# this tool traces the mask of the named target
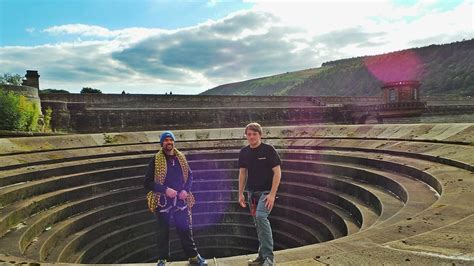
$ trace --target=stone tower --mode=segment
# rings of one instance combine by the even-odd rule
[[[40,75],[39,75],[37,70],[27,70],[27,72],[25,76],[26,80],[23,81],[22,85],[27,86],[34,87],[38,89],[39,89],[39,79]]]
[[[389,104],[393,103],[410,102],[419,102],[420,100],[419,89],[421,85],[419,81],[413,80],[409,80],[405,81],[400,81],[387,83],[383,84],[382,88],[383,92],[384,103]]]

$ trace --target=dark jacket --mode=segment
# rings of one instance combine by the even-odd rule
[[[167,174],[163,185],[154,182],[155,172],[155,161],[156,155],[150,161],[148,165],[147,171],[145,176],[144,187],[149,190],[156,192],[164,193],[168,187],[173,189],[177,191],[178,193],[184,189],[188,192],[190,192],[193,180],[193,176],[190,168],[189,171],[188,178],[185,184],[181,166],[177,157],[176,156],[170,157],[167,156]],[[172,164],[174,159],[174,165]]]

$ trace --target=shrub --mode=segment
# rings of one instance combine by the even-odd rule
[[[51,107],[49,107],[45,110],[44,119],[44,126],[43,131],[46,132],[50,132],[52,131],[51,127],[52,111]]]
[[[80,93],[83,94],[89,93],[102,94],[101,90],[87,87],[84,87],[81,91]]]
[[[19,126],[20,117],[19,106],[19,97],[12,92],[0,91],[0,129],[9,130],[16,130]]]
[[[51,94],[60,93],[60,94],[64,93],[69,94],[70,92],[66,90],[60,89],[46,89],[42,90],[39,90],[39,93],[44,94]]]
[[[8,92],[0,90],[0,129],[16,131],[38,131],[38,121],[40,114],[36,104],[31,102],[27,100],[25,96],[18,95],[11,91]]]
[[[19,130],[22,131],[38,131],[38,121],[40,113],[39,112],[36,104],[31,102],[27,100],[25,96],[19,96],[19,102],[20,122],[20,126]]]

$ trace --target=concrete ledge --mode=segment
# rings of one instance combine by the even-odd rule
[[[471,134],[474,124],[396,124],[392,125],[382,124],[380,125],[328,125],[306,126],[271,127],[265,128],[264,136],[269,139],[276,138],[282,139],[287,138],[317,138],[332,139],[336,138],[351,139],[409,140],[474,145],[474,136]],[[1,148],[0,154],[7,154],[33,152],[61,149],[80,149],[101,146],[110,146],[143,143],[159,143],[159,138],[162,131],[150,131],[146,132],[90,134],[47,137],[40,137],[5,139],[0,139]],[[230,140],[228,139],[243,140],[243,128],[227,128],[223,129],[178,130],[174,132],[179,142],[187,141]]]

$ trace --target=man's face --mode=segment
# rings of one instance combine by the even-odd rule
[[[247,129],[246,134],[246,138],[248,142],[251,146],[258,145],[260,143],[261,139],[261,134],[260,136],[259,132],[251,130],[252,129]]]
[[[166,137],[163,142],[162,147],[163,145],[163,149],[167,150],[165,151],[169,151],[173,150],[174,146],[174,140],[170,137]]]

